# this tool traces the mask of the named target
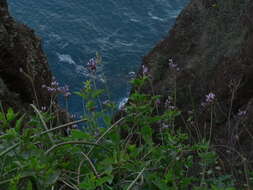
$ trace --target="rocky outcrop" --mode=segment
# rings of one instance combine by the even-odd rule
[[[48,66],[47,59],[41,48],[41,41],[35,34],[35,32],[26,26],[15,21],[9,14],[6,0],[0,0],[0,100],[5,107],[11,106],[19,110],[22,109],[27,109],[31,103],[41,106],[48,106],[50,102],[50,94],[46,90],[42,88],[42,84],[50,86],[51,81],[51,73]]]
[[[23,24],[16,22],[9,14],[7,2],[6,0],[0,0],[0,102],[1,104],[0,108],[5,110],[11,107],[17,112],[22,113],[31,113],[34,111],[30,105],[31,104],[36,105],[38,109],[42,110],[42,108],[49,110],[55,117],[54,123],[55,125],[68,122],[72,120],[67,112],[59,107],[55,99],[55,95],[48,91],[47,88],[43,88],[43,86],[51,86],[52,82],[52,75],[49,69],[47,59],[41,47],[41,41],[34,31]]]
[[[252,104],[253,100],[253,1],[249,0],[240,1],[236,0],[217,1],[215,0],[192,0],[189,4],[178,17],[175,25],[166,38],[160,42],[156,46],[148,55],[144,57],[143,65],[148,68],[148,74],[152,82],[143,87],[142,91],[148,93],[155,93],[163,96],[160,111],[165,109],[164,104],[168,96],[173,96],[176,101],[176,105],[183,113],[184,122],[181,126],[191,132],[193,138],[201,137],[206,139],[211,137],[213,147],[225,157],[229,160],[230,169],[239,167],[253,159],[253,130],[252,126],[253,110]],[[208,101],[206,95],[212,93],[216,96],[212,102],[207,105]],[[189,111],[194,113],[194,116],[190,123],[185,122],[187,119]],[[173,63],[169,60],[173,58]]]

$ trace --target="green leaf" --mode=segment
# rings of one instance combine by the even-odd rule
[[[25,189],[29,190],[33,190],[32,182],[29,180],[27,186],[27,188]]]
[[[6,121],[5,114],[1,112],[0,113],[0,121],[5,122]]]
[[[172,183],[174,180],[173,170],[169,170],[166,175],[165,178],[165,182],[168,183]]]
[[[105,183],[108,182],[110,184],[111,184],[113,180],[113,176],[103,176],[105,177],[98,178],[96,181],[96,187],[100,187],[101,186]]]
[[[103,118],[106,125],[106,126],[110,126],[111,124],[111,119],[112,121],[111,116],[107,115],[104,115]]]
[[[90,134],[89,136],[88,134],[83,132],[83,131],[75,129],[71,131],[71,137],[75,139],[89,139],[90,138]]]
[[[156,178],[152,180],[152,182],[155,186],[159,188],[159,190],[167,190],[168,189],[169,190],[170,189],[162,179],[161,179],[157,176]]]
[[[83,190],[95,190],[96,188],[95,179],[96,181],[95,177],[86,177],[85,180],[80,183],[79,187]]]
[[[120,133],[114,132],[113,131],[110,135],[110,138],[115,146],[119,145],[120,143],[121,138]]]
[[[46,180],[46,184],[49,184],[50,185],[55,183],[58,179],[61,173],[59,172],[61,171],[54,171],[50,172],[51,173],[47,176]]]
[[[23,116],[22,114],[22,117],[17,120],[15,126],[16,131],[19,132],[20,132],[20,131],[24,117],[25,117],[25,113]]]
[[[7,112],[6,118],[7,116],[7,121],[9,122],[14,120],[16,116],[12,108],[9,108]]]
[[[88,110],[93,110],[95,106],[95,105],[94,101],[88,101],[86,104],[87,111]]]
[[[141,128],[141,133],[144,138],[145,141],[148,142],[152,142],[152,128],[150,126],[146,125],[145,126]]]
[[[102,89],[98,90],[94,90],[92,93],[92,98],[96,98],[103,94],[104,92],[104,90],[100,90]]]

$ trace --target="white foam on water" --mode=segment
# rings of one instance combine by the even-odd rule
[[[153,14],[150,10],[148,13],[148,14],[152,19],[162,21],[162,23],[165,19],[159,17],[154,15]]]
[[[120,100],[118,105],[118,109],[122,109],[125,105],[127,103],[128,99],[126,96],[125,98],[124,98]]]
[[[64,54],[56,53],[58,57],[59,61],[60,62],[67,63],[72,65],[76,65],[75,61],[74,61],[70,55],[66,54]]]

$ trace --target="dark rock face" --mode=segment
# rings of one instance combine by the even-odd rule
[[[50,102],[50,94],[41,86],[44,84],[49,86],[51,82],[51,74],[49,70],[47,60],[41,48],[41,40],[35,35],[34,31],[30,29],[26,26],[15,21],[9,14],[6,0],[0,0],[0,99],[3,105],[13,107],[17,109],[25,109],[32,103],[41,106],[48,106]]]
[[[179,16],[174,27],[166,38],[160,42],[156,46],[144,59],[143,63],[149,70],[149,75],[151,76],[152,86],[146,85],[141,91],[162,95],[164,100],[176,91],[176,104],[179,109],[183,111],[183,117],[187,118],[187,111],[193,110],[198,117],[194,118],[193,124],[186,124],[191,131],[194,137],[198,136],[194,127],[198,127],[203,136],[204,134],[209,137],[207,131],[211,131],[212,143],[220,153],[231,152],[225,157],[229,159],[231,167],[235,167],[243,163],[239,157],[239,155],[231,150],[235,150],[249,160],[253,160],[253,130],[252,126],[253,110],[252,104],[253,100],[253,1],[249,0],[237,1],[239,0],[216,1],[212,0],[192,0]],[[215,103],[212,107],[213,118],[210,118],[210,107],[205,107],[201,106],[201,102],[205,101],[205,95],[211,92],[215,94]],[[169,66],[169,59],[172,58],[180,70],[177,71]],[[239,110],[247,111],[241,113]]]

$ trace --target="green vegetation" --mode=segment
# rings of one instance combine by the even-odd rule
[[[160,102],[160,97],[134,92],[129,96],[129,103],[123,108],[124,116],[113,122],[110,113],[114,106],[111,102],[102,103],[98,100],[104,91],[93,88],[92,82],[86,81],[83,89],[77,94],[83,98],[85,103],[85,113],[82,120],[76,121],[59,126],[47,127],[55,117],[49,112],[40,111],[32,104],[35,113],[33,116],[21,115],[9,108],[7,113],[0,112],[0,161],[0,189],[13,190],[54,190],[58,189],[91,190],[186,190],[190,189],[197,190],[235,190],[231,176],[223,174],[223,167],[217,154],[210,146],[209,140],[203,139],[197,139],[194,143],[189,140],[189,135],[176,126],[175,120],[181,116],[180,110],[175,107],[172,100],[163,114],[158,114],[157,107]],[[69,136],[63,136],[59,131],[70,127],[79,122],[83,122],[82,129],[71,129]],[[132,80],[135,89],[144,84],[147,77]],[[103,109],[95,109],[97,105]]]

